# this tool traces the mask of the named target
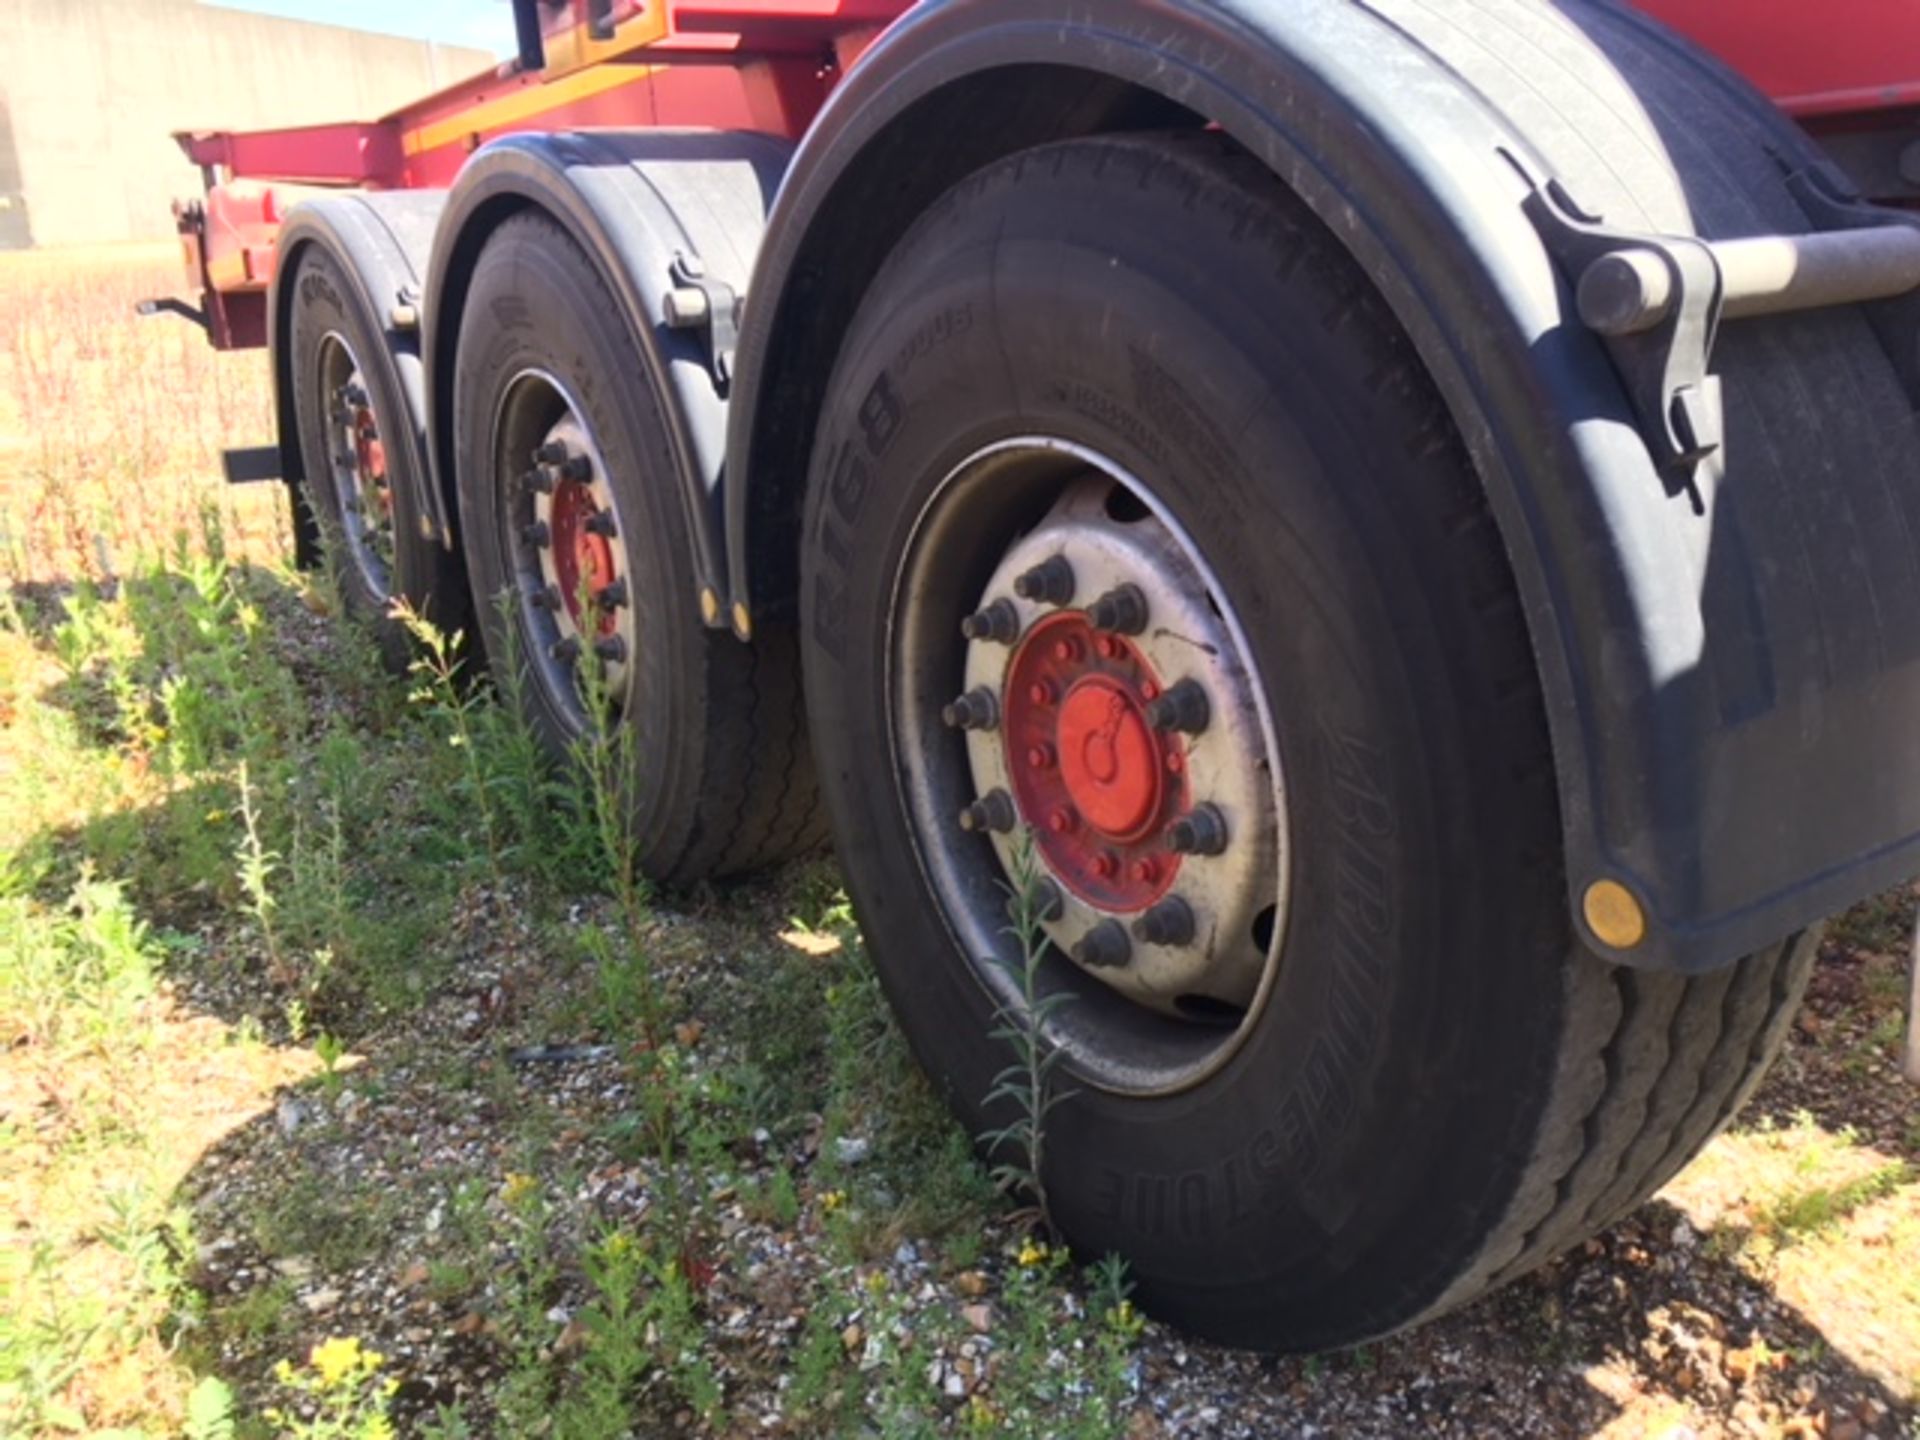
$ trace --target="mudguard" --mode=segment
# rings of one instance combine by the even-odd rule
[[[501,221],[525,207],[539,208],[560,224],[598,268],[634,331],[663,415],[695,546],[708,623],[725,624],[720,599],[726,588],[720,493],[725,454],[732,341],[704,326],[670,324],[670,306],[691,287],[720,311],[743,295],[768,212],[791,154],[791,145],[771,136],[734,132],[639,130],[517,135],[496,141],[475,154],[451,190],[428,272],[425,345],[436,511],[445,525],[454,522],[452,415],[453,376],[468,276],[483,243]]]
[[[395,323],[411,309],[416,315],[434,233],[446,200],[444,191],[351,192],[307,200],[293,207],[279,233],[275,276],[268,307],[281,475],[294,498],[296,560],[305,569],[318,563],[320,538],[317,524],[307,505],[289,358],[284,344],[302,252],[313,246],[329,252],[341,265],[364,312],[374,318],[386,345],[377,360],[389,369],[389,392],[403,397],[409,411],[405,419],[416,463],[394,469],[393,481],[427,489],[424,375],[414,326]],[[425,493],[413,495],[412,514],[435,514]],[[442,528],[435,539],[451,544],[451,533]]]
[[[1723,326],[1712,364],[1726,396],[1722,451],[1684,482],[1657,465],[1615,357],[1579,320],[1571,283],[1529,214],[1551,181],[1582,211],[1626,232],[1712,239],[1815,229],[1792,184],[1819,157],[1755,91],[1651,22],[1615,5],[1490,0],[927,0],[896,25],[848,75],[797,155],[759,257],[737,368],[726,526],[739,625],[793,606],[798,507],[819,396],[863,284],[924,204],[975,167],[1035,143],[1124,126],[1215,123],[1273,168],[1364,266],[1425,360],[1477,465],[1516,573],[1550,717],[1573,923],[1591,946],[1625,963],[1696,973],[1725,963],[1920,869],[1920,442],[1913,399],[1865,314],[1854,308]],[[1582,900],[1603,880],[1623,886],[1647,919],[1644,937],[1611,948],[1589,925]]]

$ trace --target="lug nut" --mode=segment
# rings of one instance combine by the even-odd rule
[[[961,630],[964,637],[971,641],[988,641],[1008,645],[1020,634],[1020,620],[1018,611],[1011,601],[1001,598],[962,621]]]
[[[606,664],[623,664],[627,658],[627,643],[621,636],[606,636],[596,640],[594,644],[594,653],[599,660]]]
[[[592,478],[593,468],[590,458],[584,455],[566,458],[558,467],[558,478],[563,481],[579,484],[584,484]]]
[[[1192,943],[1197,933],[1195,917],[1189,904],[1178,896],[1171,896],[1150,908],[1133,924],[1133,936],[1143,943],[1164,946],[1184,946]]]
[[[568,459],[570,451],[563,442],[551,441],[543,444],[537,448],[533,454],[533,459],[536,465],[560,465]]]
[[[1096,925],[1074,946],[1073,955],[1078,962],[1091,968],[1119,968],[1128,964],[1132,956],[1132,945],[1125,929],[1118,921],[1109,918]]]
[[[1191,679],[1183,679],[1151,702],[1146,709],[1146,720],[1158,731],[1197,735],[1206,729],[1210,720],[1210,704],[1206,691],[1198,682]]]
[[[521,484],[524,491],[531,494],[551,494],[554,488],[554,479],[545,467],[532,469],[522,476]]]
[[[368,408],[370,401],[367,391],[361,386],[349,384],[342,389],[342,396],[348,406],[355,408]]]
[[[1064,896],[1058,885],[1049,878],[1041,878],[1035,882],[1031,891],[1031,916],[1045,922],[1058,921],[1065,912]],[[1009,898],[1006,907],[1007,917],[1017,925],[1022,922],[1021,907],[1017,895]]]
[[[548,584],[532,594],[529,598],[529,602],[533,609],[557,612],[562,608],[563,600],[557,587]]]
[[[595,597],[596,602],[601,609],[610,611],[626,607],[630,601],[629,589],[626,581],[623,579],[612,582],[600,590]]]
[[[980,687],[963,694],[942,709],[942,720],[949,728],[969,730],[994,730],[999,723],[999,703],[993,692],[985,687]]]
[[[536,521],[522,528],[521,534],[524,542],[536,548],[545,549],[551,545],[551,528],[544,522]]]
[[[612,538],[617,535],[617,526],[611,512],[598,512],[589,517],[583,526],[586,532],[599,538]]]
[[[1087,612],[1089,622],[1095,630],[1130,636],[1144,633],[1148,623],[1148,608],[1145,595],[1136,585],[1125,583],[1106,593],[1089,606]]]
[[[1177,854],[1212,856],[1221,854],[1228,844],[1228,827],[1224,816],[1216,805],[1203,803],[1194,807],[1188,814],[1178,817],[1166,829],[1168,849]]]
[[[1075,576],[1071,565],[1064,555],[1056,554],[1019,576],[1014,582],[1015,593],[1022,598],[1039,603],[1065,605],[1071,602],[1075,589]]]
[[[563,663],[570,663],[578,659],[580,652],[580,644],[577,637],[567,636],[555,642],[550,648],[550,653],[553,658]]]
[[[969,804],[958,817],[961,830],[975,834],[986,832],[1005,833],[1013,829],[1017,818],[1012,800],[1004,790],[996,789]]]

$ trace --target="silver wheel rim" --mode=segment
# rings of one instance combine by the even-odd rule
[[[634,606],[629,523],[616,498],[604,453],[573,393],[549,371],[530,369],[519,372],[503,390],[492,429],[503,543],[509,564],[512,608],[526,645],[528,667],[543,693],[577,731],[588,728],[582,677],[589,662],[598,670],[604,699],[615,719],[630,705],[638,640]]]
[[[395,546],[393,496],[385,447],[363,368],[348,339],[331,330],[322,337],[317,365],[320,411],[325,418],[328,471],[349,562],[375,597],[383,602],[392,595]]]
[[[1168,1094],[1201,1082],[1234,1054],[1270,997],[1284,950],[1289,878],[1285,789],[1273,722],[1250,645],[1225,589],[1166,505],[1138,478],[1105,456],[1058,438],[1040,436],[1004,440],[969,457],[944,478],[917,518],[890,596],[887,690],[890,746],[920,870],[958,950],[995,1005],[1020,1006],[1006,906],[1019,830],[1036,833],[1035,855],[1059,908],[1044,926],[1052,952],[1042,971],[1048,993],[1070,997],[1049,1013],[1045,1029],[1083,1082],[1121,1093]],[[1108,833],[1079,815],[1071,843],[1047,850],[1050,815],[1031,813],[1038,793],[1016,775],[1037,702],[1007,695],[1049,624],[1075,625],[1101,597],[1128,583],[1142,592],[1148,619],[1101,672],[1082,671],[1106,690],[1120,684],[1108,672],[1131,674],[1141,687],[1126,704],[1161,718],[1160,741],[1181,760],[1185,789],[1159,815],[1189,816],[1209,805],[1226,829],[1218,853],[1169,852],[1174,868],[1153,894],[1081,893],[1100,886],[1074,867],[1079,838],[1107,847]],[[1144,697],[1192,679],[1210,702],[1197,733],[1182,732]],[[1071,598],[1018,595],[1013,583],[1058,555],[1074,576]],[[1013,642],[959,635],[963,614],[983,615],[1004,601],[1018,621]],[[1150,916],[1169,897],[1183,903],[1192,921],[1191,939],[1160,944]],[[1102,924],[1126,931],[1126,962],[1091,964],[1088,934]],[[1003,829],[974,803],[997,792],[1010,800],[1016,829]],[[999,701],[991,726],[956,719],[983,692]],[[1145,857],[1167,830],[1151,824],[1125,853]],[[1070,749],[1086,742],[1062,717],[1058,733]]]

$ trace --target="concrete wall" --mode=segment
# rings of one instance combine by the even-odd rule
[[[168,136],[175,129],[243,129],[373,118],[494,64],[487,53],[203,6],[195,0],[0,0],[0,249],[157,238],[171,234],[170,200],[200,193],[199,177]]]

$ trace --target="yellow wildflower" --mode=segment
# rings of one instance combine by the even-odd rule
[[[846,1197],[843,1191],[833,1190],[824,1193],[821,1197],[821,1205],[826,1212],[831,1213],[839,1209],[845,1204]]]
[[[531,1175],[519,1172],[512,1172],[506,1176],[500,1192],[502,1201],[510,1208],[518,1208],[537,1191],[537,1182]]]
[[[1017,1257],[1018,1264],[1024,1267],[1030,1267],[1043,1263],[1047,1258],[1048,1253],[1046,1247],[1031,1239],[1024,1241]]]
[[[364,1351],[359,1340],[352,1337],[334,1337],[320,1343],[312,1349],[308,1360],[325,1388],[333,1388],[352,1378],[363,1368],[369,1372],[376,1370],[385,1358],[376,1352]]]

